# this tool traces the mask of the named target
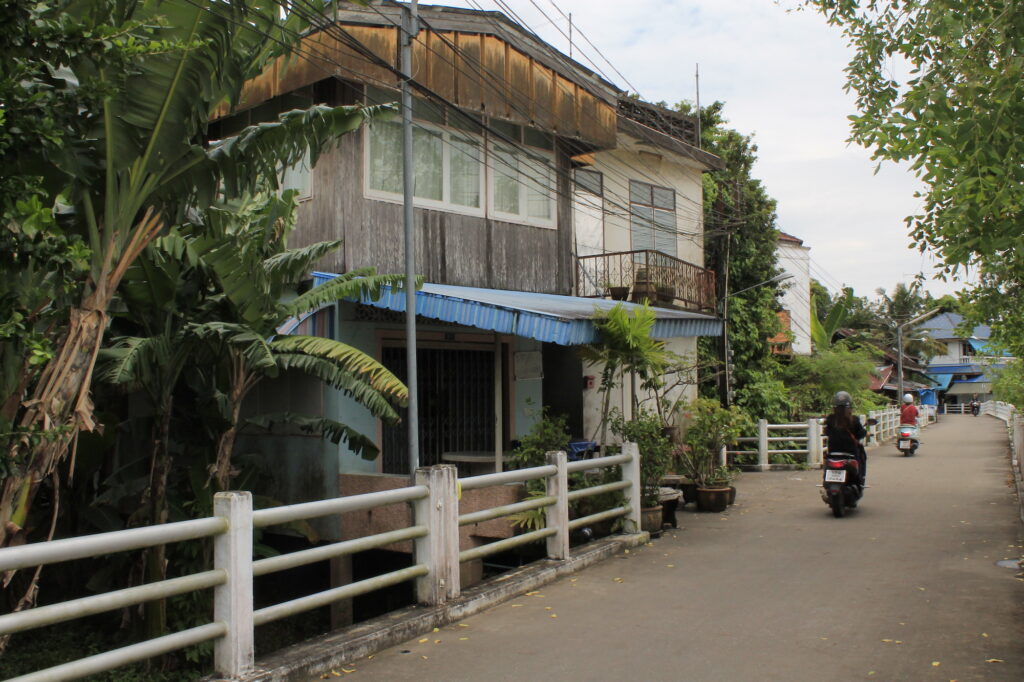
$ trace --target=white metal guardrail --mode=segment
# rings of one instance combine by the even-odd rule
[[[254,669],[254,626],[414,579],[418,602],[437,606],[460,595],[459,563],[544,539],[548,558],[559,560],[570,557],[569,536],[572,529],[606,519],[625,517],[637,530],[640,526],[640,474],[637,444],[625,443],[622,454],[569,463],[565,452],[549,452],[546,466],[457,479],[454,465],[441,465],[418,470],[411,487],[253,511],[250,492],[226,492],[215,494],[214,517],[0,549],[0,572],[210,537],[214,538],[213,570],[0,616],[0,634],[13,633],[204,589],[214,589],[213,621],[197,627],[70,662],[16,678],[17,682],[35,682],[77,679],[207,641],[214,640],[214,668],[224,679],[239,678]],[[414,543],[413,566],[259,609],[253,609],[253,578],[410,539]],[[402,503],[412,504],[412,523],[409,527],[253,561],[253,529],[308,519]],[[546,527],[461,552],[459,545],[459,526],[539,508],[545,509]],[[545,479],[548,493],[545,497],[459,515],[459,491]],[[621,489],[626,503],[579,519],[569,520],[569,501]],[[622,480],[569,492],[568,473],[619,466]]]

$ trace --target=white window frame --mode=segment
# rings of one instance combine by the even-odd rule
[[[495,206],[494,192],[496,188],[497,166],[498,165],[496,145],[512,146],[518,159],[528,154],[535,157],[548,168],[553,181],[557,184],[554,153],[540,148],[526,147],[522,144],[510,145],[501,141],[489,140],[488,144],[487,169],[488,184],[487,191],[488,216],[496,220],[517,224],[522,224],[551,229],[557,229],[557,204],[556,200],[557,186],[548,186],[550,210],[548,218],[529,217],[528,212],[528,185],[521,177],[518,183],[520,212],[516,214],[499,211]]]
[[[414,196],[414,206],[478,217],[486,216],[487,192],[487,148],[482,137],[469,132],[416,122],[416,127],[442,136],[442,201]],[[480,207],[473,207],[451,202],[451,155],[453,151],[450,142],[453,136],[475,141],[479,145],[481,170],[479,184]],[[393,193],[371,187],[371,125],[366,126],[363,138],[364,151],[363,156],[363,176],[364,196],[370,199],[399,204],[403,203],[402,193]]]

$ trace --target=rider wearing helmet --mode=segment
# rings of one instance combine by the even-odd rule
[[[903,404],[900,413],[900,425],[906,425],[917,426],[918,413],[918,409],[913,403],[914,400],[912,394],[908,393],[903,396],[902,400]]]
[[[843,390],[836,393],[833,399],[833,412],[825,418],[825,434],[828,438],[828,452],[840,452],[855,455],[859,463],[863,483],[866,479],[866,452],[862,444],[867,433],[858,416],[852,413],[853,404],[851,395]]]

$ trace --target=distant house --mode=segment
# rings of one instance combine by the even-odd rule
[[[917,327],[917,332],[922,332],[946,345],[945,352],[932,358],[927,367],[927,373],[935,383],[935,398],[937,403],[958,404],[970,402],[974,396],[983,401],[992,398],[992,384],[991,369],[1000,367],[1013,358],[990,347],[991,329],[985,325],[977,325],[967,337],[956,329],[965,319],[957,313],[943,313]]]
[[[778,265],[785,273],[793,276],[783,284],[783,294],[781,298],[782,309],[778,314],[783,332],[769,340],[774,353],[784,355],[808,355],[812,354],[811,333],[811,324],[812,306],[811,301],[810,247],[805,246],[802,240],[780,231],[777,246]]]

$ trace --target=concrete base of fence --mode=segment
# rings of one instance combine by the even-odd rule
[[[232,682],[279,682],[309,679],[376,652],[473,615],[491,607],[606,559],[627,548],[639,546],[649,541],[649,533],[644,532],[605,538],[573,549],[571,557],[563,561],[541,560],[489,580],[462,592],[461,596],[440,606],[410,606],[381,617],[321,636],[279,651],[257,662],[257,670]],[[223,678],[207,677],[205,682],[214,682]]]

